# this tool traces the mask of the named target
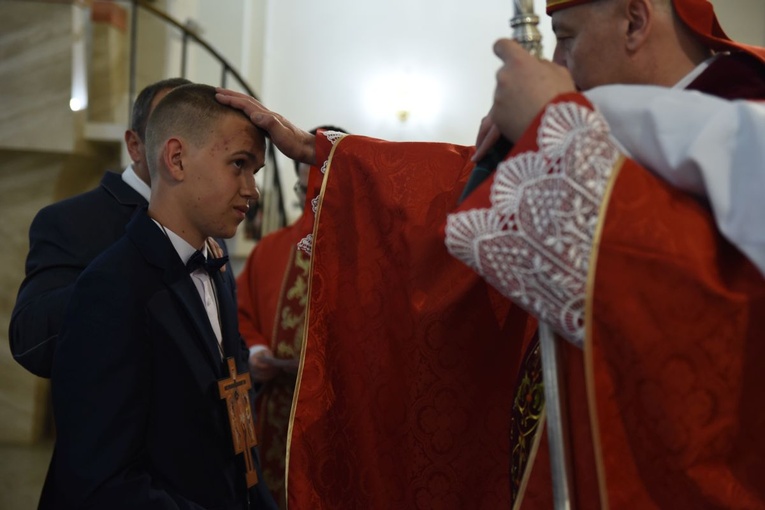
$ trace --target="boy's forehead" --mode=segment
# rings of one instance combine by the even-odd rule
[[[245,117],[237,115],[227,115],[218,120],[217,129],[213,129],[211,144],[213,150],[229,155],[238,155],[253,158],[257,164],[262,165],[265,160],[265,139],[261,131]]]
[[[265,138],[258,128],[245,117],[236,114],[222,116],[218,121],[216,132],[218,132],[218,136],[222,138],[232,139],[237,139],[241,141],[249,140],[261,146],[265,147]]]

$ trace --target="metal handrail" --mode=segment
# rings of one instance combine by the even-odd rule
[[[214,48],[193,31],[166,13],[153,6],[146,0],[132,0],[133,12],[131,19],[129,91],[129,112],[131,112],[136,90],[137,28],[138,22],[137,7],[141,8],[158,18],[180,30],[182,34],[181,77],[186,78],[186,66],[188,46],[188,41],[192,40],[203,48],[216,60],[221,64],[222,68],[220,87],[226,87],[226,80],[230,73],[246,93],[258,100],[258,96],[226,59]],[[274,224],[276,228],[286,225],[286,213],[281,190],[281,185],[275,148],[272,142],[267,138],[267,154],[273,169],[271,187],[274,192],[267,195],[272,199],[276,197],[277,203],[276,212],[277,216],[276,221],[265,221],[266,211],[272,208],[265,208],[262,200],[258,202],[257,208],[262,210],[264,218],[263,225]],[[268,182],[264,185],[268,188]]]
[[[208,51],[223,67],[221,86],[225,86],[226,76],[228,72],[234,77],[246,93],[259,100],[257,95],[241,76],[228,62],[222,55],[193,31],[166,13],[153,6],[146,0],[133,0],[133,4],[142,8],[171,25],[182,31],[184,40],[182,59],[181,77],[185,77],[186,41],[190,38]],[[131,73],[131,86],[130,93],[132,98],[135,92],[134,83],[135,78],[134,73]],[[137,29],[137,16],[133,16],[131,31],[135,32]],[[136,40],[132,33],[131,35],[131,46]],[[135,55],[134,51],[131,55]]]

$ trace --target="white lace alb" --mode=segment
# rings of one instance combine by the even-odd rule
[[[548,105],[537,133],[538,150],[519,154],[499,165],[491,189],[489,208],[469,210],[448,215],[445,244],[451,254],[475,270],[504,295],[529,312],[550,325],[571,342],[581,347],[584,337],[584,320],[588,267],[600,207],[609,178],[620,153],[610,136],[608,125],[599,113],[573,102]]]
[[[309,234],[299,241],[297,248],[310,256],[312,252],[313,238],[313,233]],[[329,131],[321,131],[317,136],[323,135],[333,145],[339,140],[346,136],[348,134],[340,132],[327,130]],[[316,196],[311,201],[311,208],[314,215],[317,214],[320,197]],[[328,165],[328,160],[323,162],[322,166],[320,167],[320,171],[323,177],[325,175]]]

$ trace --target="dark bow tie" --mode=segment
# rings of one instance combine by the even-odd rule
[[[198,269],[205,269],[210,275],[215,271],[219,271],[229,260],[229,256],[224,256],[220,258],[206,258],[202,252],[198,250],[190,257],[186,264],[187,269],[190,273],[195,271]]]

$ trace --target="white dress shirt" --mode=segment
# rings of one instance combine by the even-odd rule
[[[200,268],[190,273],[190,275],[206,311],[209,320],[219,345],[222,357],[223,357],[222,344],[222,336],[217,297],[213,281],[205,269]],[[185,265],[193,254],[198,250],[172,231],[153,220],[162,230],[167,236],[181,259]],[[207,247],[205,244],[200,250],[207,258],[208,252]]]

